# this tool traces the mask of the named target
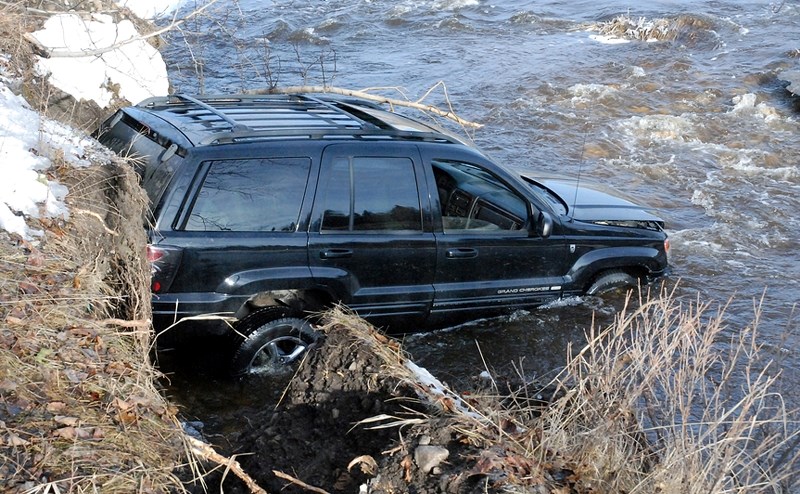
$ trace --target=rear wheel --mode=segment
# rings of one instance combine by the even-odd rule
[[[261,310],[246,317],[239,322],[236,329],[244,338],[239,335],[231,364],[231,373],[237,376],[247,374],[274,374],[290,369],[294,363],[298,362],[309,348],[316,343],[319,337],[312,324],[293,310]]]
[[[630,289],[638,287],[638,279],[635,277],[623,271],[609,271],[599,275],[591,285],[587,291],[587,295],[599,295],[619,289],[628,288]]]

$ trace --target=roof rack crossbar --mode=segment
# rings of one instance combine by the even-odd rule
[[[250,130],[247,126],[236,121],[224,113],[210,105],[195,98],[182,93],[175,94],[176,98],[186,101],[205,109],[222,119],[231,126],[231,132],[238,132]]]
[[[394,130],[375,129],[365,130],[316,128],[318,129],[285,129],[263,130],[251,130],[226,133],[208,136],[200,141],[200,145],[221,144],[231,143],[240,140],[253,140],[286,137],[301,137],[314,138],[337,137],[370,138],[392,138],[425,141],[436,141],[452,143],[460,143],[459,141],[446,135],[432,132],[414,132]]]
[[[311,101],[321,105],[340,115],[356,120],[360,124],[376,128],[378,127],[373,124],[360,118],[352,113],[347,111],[342,108],[331,103],[332,102],[325,101],[317,97],[311,96],[307,94],[295,95],[306,101]]]

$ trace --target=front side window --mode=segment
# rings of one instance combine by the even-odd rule
[[[321,232],[353,232],[422,231],[422,221],[419,198],[413,162],[405,158],[365,157],[335,158],[322,184],[323,189],[322,204],[323,214]]]
[[[294,232],[296,228],[309,174],[311,162],[309,158],[275,158],[269,159],[225,160],[212,162],[191,209],[185,228],[190,231],[287,232]]]
[[[513,191],[499,179],[483,167],[466,162],[447,160],[432,160],[432,167],[436,181],[441,208],[444,233],[468,231],[474,233],[518,232],[523,229],[528,215],[526,201]]]

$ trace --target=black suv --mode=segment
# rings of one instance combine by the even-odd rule
[[[496,164],[475,147],[442,130],[359,99],[305,94],[293,95],[174,96],[153,98],[115,113],[98,131],[99,140],[118,153],[133,158],[152,206],[148,252],[152,273],[154,327],[159,331],[187,317],[211,314],[231,317],[239,340],[232,363],[235,374],[296,359],[315,338],[307,315],[341,302],[377,325],[404,325],[401,329],[442,324],[499,311],[535,306],[561,297],[599,293],[610,288],[647,282],[667,271],[668,240],[662,219],[625,199],[562,179],[542,179],[518,175]]]

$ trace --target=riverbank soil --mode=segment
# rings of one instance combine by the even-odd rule
[[[225,439],[231,443],[217,445],[217,449],[229,457],[235,457],[243,469],[268,492],[309,492],[309,486],[328,492],[394,492],[445,493],[498,492],[508,485],[525,485],[533,492],[551,492],[552,488],[569,486],[560,469],[555,476],[534,462],[520,458],[508,460],[503,441],[485,440],[497,432],[490,418],[477,414],[473,406],[407,359],[398,343],[387,338],[362,320],[337,310],[324,316],[324,339],[308,353],[289,383],[276,406],[270,405],[241,415],[241,432]],[[245,486],[232,475],[213,473],[205,479],[213,491],[248,492]],[[537,472],[529,481],[521,479],[525,472]],[[501,403],[496,395],[485,399],[495,405]],[[508,423],[507,433],[513,433],[515,428]]]
[[[141,225],[146,202],[135,175],[126,164],[110,161],[105,164],[81,168],[57,165],[48,173],[71,190],[66,199],[72,213],[68,220],[44,220],[32,225],[44,231],[41,237],[31,241],[0,232],[0,450],[0,492],[162,492],[183,487],[173,472],[184,455],[182,432],[175,416],[176,409],[164,399],[153,383],[157,373],[147,359],[150,341],[148,271],[143,257],[144,235]]]
[[[438,492],[440,486],[465,483],[466,478],[456,480],[463,446],[456,443],[447,427],[437,428],[432,408],[420,402],[411,385],[385,374],[384,363],[365,341],[356,341],[345,326],[333,326],[318,350],[311,353],[289,385],[282,401],[276,409],[266,409],[243,421],[243,431],[236,440],[237,450],[229,453],[251,453],[240,458],[243,467],[270,492],[303,492],[302,488],[275,473],[281,472],[331,492],[355,492],[368,481],[372,492]],[[411,457],[420,445],[420,440],[450,458],[450,463],[438,463],[436,474],[423,472]],[[393,422],[404,424],[381,428],[374,428]],[[453,485],[451,492],[465,491]]]

